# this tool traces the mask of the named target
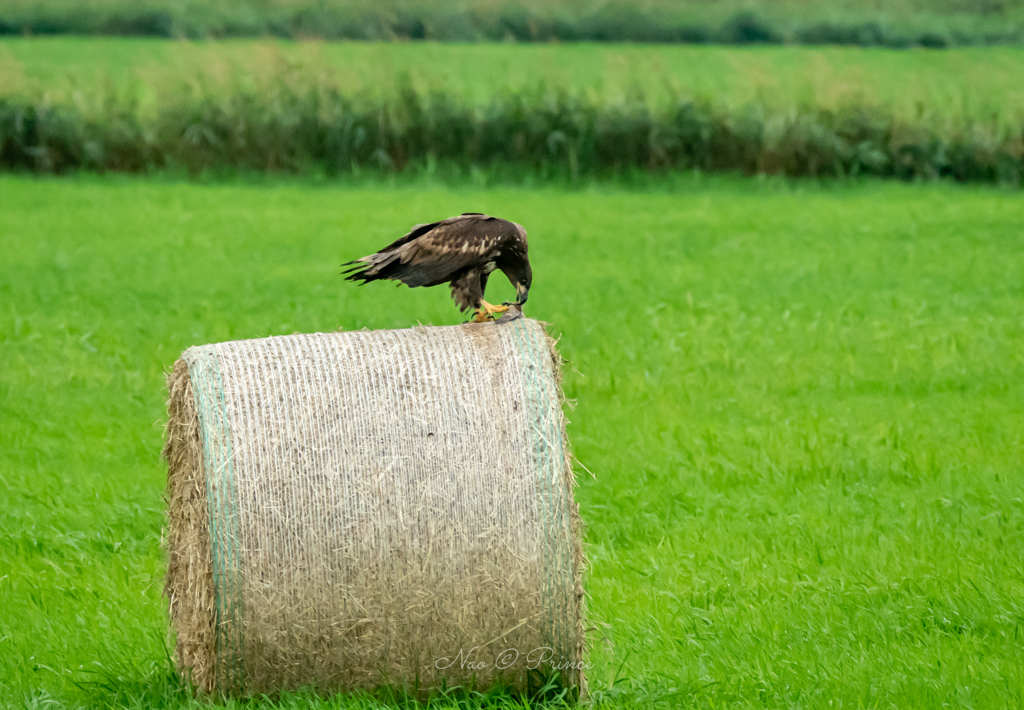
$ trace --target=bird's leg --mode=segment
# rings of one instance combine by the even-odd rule
[[[490,304],[484,300],[481,300],[481,307],[478,309],[474,318],[474,322],[484,322],[491,319],[495,313],[502,313],[508,310],[509,306],[507,305],[494,305]]]

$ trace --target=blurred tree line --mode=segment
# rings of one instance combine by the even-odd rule
[[[381,40],[397,39],[455,41],[624,41],[637,42],[838,44],[897,47],[1011,43],[1024,42],[1024,0],[835,0],[813,3],[790,0],[516,0],[182,0],[5,0],[0,6],[0,34],[96,34],[194,38],[261,37]]]

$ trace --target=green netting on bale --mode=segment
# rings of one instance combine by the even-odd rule
[[[310,685],[331,690],[368,689],[391,683],[427,692],[444,684],[507,685],[527,691],[557,668],[565,685],[584,692],[582,558],[554,346],[538,322],[522,318],[511,323],[289,336],[189,348],[174,374],[189,386],[172,383],[169,432],[171,557],[168,586],[181,669],[204,689],[235,694],[267,693]],[[201,441],[192,459],[176,454],[175,441]],[[193,424],[174,425],[175,412],[188,412],[194,406]],[[175,503],[204,495],[205,512]],[[207,559],[209,568],[179,561]]]
[[[233,689],[244,687],[242,651],[243,596],[241,592],[240,543],[238,498],[234,477],[230,424],[224,392],[224,385],[216,351],[212,348],[193,348],[186,359],[199,417],[200,437],[202,441],[210,526],[209,531],[214,589],[217,685],[222,688]]]

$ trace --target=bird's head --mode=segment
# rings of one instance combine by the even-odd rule
[[[520,306],[526,303],[532,282],[532,271],[528,257],[528,246],[526,230],[519,224],[513,223],[518,232],[519,242],[514,252],[515,256],[509,268],[505,270],[506,275],[517,290],[516,304]]]
[[[525,258],[502,266],[502,270],[516,290],[516,297],[515,304],[521,306],[526,303],[529,291],[532,281],[532,271],[529,262]],[[507,302],[504,305],[512,305]]]
[[[528,261],[524,261],[524,268],[521,273],[521,276],[513,281],[517,293],[516,302],[520,306],[526,303],[529,291],[532,281],[532,270]]]

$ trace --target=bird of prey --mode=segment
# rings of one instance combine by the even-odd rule
[[[493,305],[483,299],[490,272],[501,270],[515,287],[517,295],[515,304],[520,307],[526,302],[532,279],[526,232],[520,224],[479,213],[466,213],[442,221],[414,226],[409,233],[377,252],[347,263],[346,279],[363,283],[383,279],[398,280],[410,287],[429,287],[449,282],[453,299],[463,312],[473,308],[476,312],[474,321],[483,322],[507,310],[511,304]]]

